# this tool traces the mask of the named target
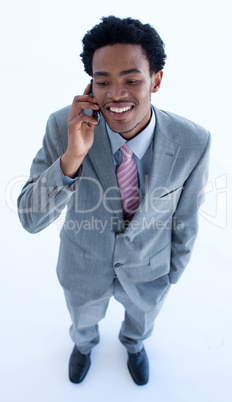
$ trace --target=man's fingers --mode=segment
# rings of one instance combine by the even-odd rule
[[[95,103],[93,103],[88,101],[84,101],[80,102],[81,101],[74,103],[75,109],[79,109],[80,111],[83,110],[87,109],[98,110],[99,108],[99,106]]]
[[[88,102],[95,103],[94,101],[96,100],[91,96],[93,95],[78,95],[74,97],[73,102],[74,105],[79,103],[82,102]]]
[[[82,114],[84,110],[88,109],[95,110],[99,110],[99,106],[97,104],[87,101],[83,101],[81,102],[79,98],[79,101],[73,102],[73,104],[70,111],[69,118],[72,119],[73,117],[77,117],[77,116]]]
[[[85,89],[83,94],[86,95],[90,94],[91,90],[91,84],[89,83]]]
[[[84,114],[83,112],[84,110],[89,109],[89,111],[85,112],[90,115],[90,110],[99,110],[100,109],[92,95],[90,95],[91,88],[91,84],[88,84],[85,89],[83,95],[78,95],[74,97],[71,109],[68,118],[69,123],[72,119],[79,118],[83,119],[80,117]]]
[[[86,123],[94,126],[98,124],[96,120],[93,118],[92,114],[90,115],[84,114],[84,113],[79,116],[71,117],[73,118],[68,117],[68,125],[70,126],[77,125],[78,130],[79,129],[82,123]]]

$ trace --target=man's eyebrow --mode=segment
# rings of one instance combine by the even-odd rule
[[[127,74],[137,73],[141,74],[141,71],[135,68],[131,68],[133,69],[125,70],[120,72],[120,76],[129,75]]]
[[[131,68],[133,69],[129,69],[127,70],[121,71],[119,75],[122,76],[128,75],[134,73],[139,74],[137,73],[141,74],[141,71],[135,68]],[[101,76],[106,77],[110,77],[111,75],[110,73],[103,71],[97,71],[92,75],[95,77],[99,76],[99,77]]]
[[[110,74],[106,72],[102,71],[96,71],[93,75],[94,77],[99,76],[110,77]]]

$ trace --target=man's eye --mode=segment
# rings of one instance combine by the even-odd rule
[[[135,84],[139,82],[138,80],[128,80],[127,83],[130,84]]]
[[[97,85],[100,86],[104,86],[108,84],[108,82],[98,82]]]

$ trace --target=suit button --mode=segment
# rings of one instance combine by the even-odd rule
[[[54,198],[58,191],[58,187],[56,185],[50,192],[48,195],[48,197],[52,199],[53,198]]]
[[[114,263],[114,268],[117,268],[122,265],[120,263],[116,263],[115,265]]]

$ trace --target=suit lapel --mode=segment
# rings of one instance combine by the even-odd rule
[[[148,180],[148,184],[145,196],[140,206],[133,219],[136,220],[137,226],[139,231],[140,224],[145,216],[149,216],[150,207],[149,209],[151,196],[152,197],[157,199],[167,192],[172,191],[172,184],[169,180],[177,159],[181,146],[181,145],[174,142],[170,138],[170,133],[173,140],[175,137],[175,128],[169,125],[166,125],[166,120],[158,109],[154,108],[156,117],[156,124],[153,143],[153,153],[152,164]],[[127,229],[127,236],[130,229],[134,225],[129,225]],[[137,230],[132,230],[134,234]]]
[[[163,195],[166,188],[167,192],[172,190],[171,185],[172,185],[169,181],[172,172],[178,156],[181,146],[180,144],[176,143],[172,140],[170,140],[170,133],[172,133],[172,139],[175,139],[174,127],[165,127],[162,123],[162,119],[160,119],[159,111],[156,110],[156,126],[154,138],[154,148],[152,164],[150,173],[149,177],[149,181],[148,192],[152,191],[156,188],[156,197]],[[167,190],[167,185],[169,187]]]
[[[113,163],[111,147],[105,124],[105,120],[102,118],[99,125],[95,128],[95,132],[94,143],[88,153],[90,159],[93,165],[97,175],[113,211],[114,211],[119,220],[123,220],[122,205],[117,181],[114,167]]]

